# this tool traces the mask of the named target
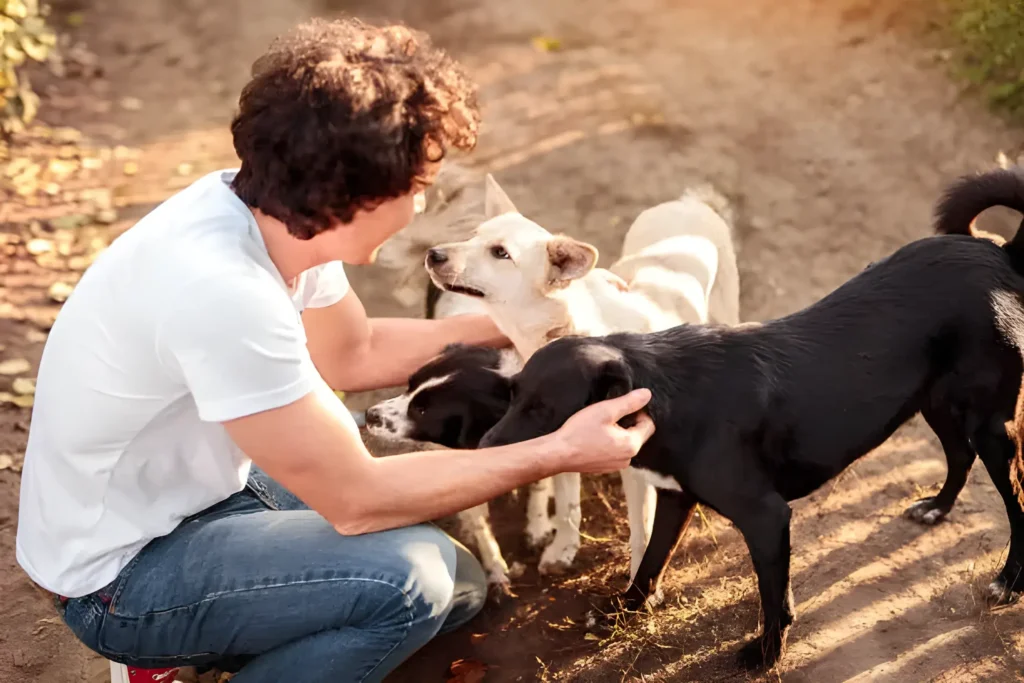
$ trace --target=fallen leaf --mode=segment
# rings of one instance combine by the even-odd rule
[[[487,665],[476,660],[461,659],[451,663],[446,680],[449,683],[479,683],[484,680],[485,674],[488,669]]]
[[[554,52],[562,49],[562,44],[560,40],[556,38],[547,36],[538,36],[533,38],[532,43],[535,49],[544,52]]]
[[[598,636],[593,633],[586,633],[583,639],[587,641],[599,641],[600,639]]]
[[[33,343],[43,343],[47,340],[47,336],[45,333],[35,329],[30,328],[25,334],[25,338],[28,342]]]
[[[4,361],[0,361],[0,374],[5,375],[18,375],[27,372],[31,369],[31,365],[28,360],[21,358],[17,358]]]
[[[30,396],[35,394],[35,380],[24,377],[18,377],[12,381],[12,389],[15,394],[25,396]]]
[[[89,223],[90,218],[87,214],[77,213],[57,217],[50,220],[50,224],[54,229],[61,230],[72,230]]]
[[[99,223],[107,225],[114,223],[118,219],[118,214],[116,210],[112,208],[105,208],[97,212],[94,218]]]
[[[70,12],[67,16],[65,21],[69,27],[74,28],[80,27],[84,24],[85,20],[84,14],[81,12]]]
[[[178,165],[177,170],[178,175],[186,176],[192,173],[193,169],[193,165],[189,163],[185,162]]]
[[[124,109],[130,111],[138,111],[142,109],[143,104],[140,99],[133,97],[125,97],[120,100],[120,106]]]
[[[12,455],[6,454],[0,454],[0,470],[12,469],[14,465],[14,459]]]
[[[123,166],[123,171],[124,175],[131,176],[136,175],[139,170],[139,164],[134,161],[126,161]]]
[[[53,251],[54,247],[53,243],[49,240],[40,238],[36,238],[29,241],[26,245],[26,249],[31,255],[36,256]]]
[[[48,289],[48,295],[53,302],[61,303],[65,302],[68,298],[73,290],[73,286],[63,281],[57,281]]]
[[[23,408],[33,407],[34,402],[34,397],[30,395],[28,396],[21,396],[5,392],[0,392],[0,403],[10,403]]]

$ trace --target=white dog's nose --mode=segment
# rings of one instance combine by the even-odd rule
[[[431,265],[438,265],[447,262],[448,257],[444,250],[436,248],[430,248],[427,253],[427,263]]]

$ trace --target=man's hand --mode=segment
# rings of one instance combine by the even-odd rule
[[[585,473],[602,473],[618,471],[629,466],[633,458],[655,430],[654,423],[646,413],[639,414],[635,425],[627,429],[616,424],[624,417],[643,409],[650,402],[651,392],[647,389],[638,389],[626,395],[594,404],[583,409],[570,418],[554,435],[565,449],[567,457],[562,470]]]

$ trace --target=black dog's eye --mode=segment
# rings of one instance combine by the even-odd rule
[[[423,416],[425,412],[425,407],[422,405],[414,404],[410,406],[410,411],[413,415],[418,416]]]
[[[500,245],[496,245],[491,247],[491,255],[496,259],[502,260],[506,260],[510,259],[508,252]]]

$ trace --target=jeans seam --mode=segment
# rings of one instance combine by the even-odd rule
[[[199,600],[166,609],[148,611],[140,615],[125,615],[115,612],[111,612],[114,616],[127,619],[139,619],[145,616],[152,616],[170,614],[178,611],[190,609],[194,607],[223,597],[255,591],[277,588],[282,588],[301,585],[354,581],[376,583],[390,587],[402,594],[407,608],[411,607],[411,600],[405,590],[396,585],[396,583],[384,580],[364,577],[335,577],[331,578],[274,583],[221,591],[209,594]]]
[[[360,679],[360,683],[367,680],[380,666],[407,638],[413,621],[412,610],[412,602],[405,590],[389,583],[403,595],[405,611],[407,617],[405,622],[402,626],[402,631],[401,635],[387,652],[383,654],[373,666]]]

